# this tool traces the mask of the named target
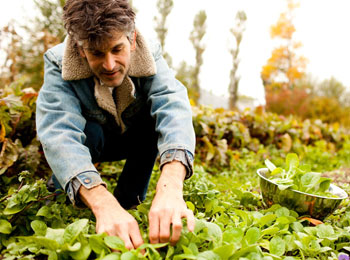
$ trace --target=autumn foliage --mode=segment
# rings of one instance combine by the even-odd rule
[[[272,91],[267,91],[265,96],[267,101],[266,108],[268,111],[272,111],[279,114],[285,115],[289,115],[296,114],[303,118],[306,118],[307,109],[310,105],[309,95],[305,89],[299,88],[293,89],[283,88],[283,89]]]
[[[267,92],[283,90],[284,89],[293,89],[299,80],[305,75],[306,61],[305,57],[297,55],[297,51],[303,45],[299,42],[294,40],[293,35],[296,29],[293,24],[293,13],[297,5],[290,1],[288,3],[288,10],[284,13],[281,14],[276,24],[271,27],[271,38],[279,41],[280,45],[273,50],[271,56],[262,70],[261,75]]]
[[[337,122],[350,127],[350,120],[348,116],[350,108],[350,103],[341,98],[345,94],[345,87],[334,79],[326,80],[322,83],[312,82],[308,82],[306,71],[307,59],[297,53],[302,46],[301,42],[294,40],[294,34],[296,30],[293,22],[295,11],[298,6],[293,0],[288,0],[287,11],[282,13],[275,25],[271,26],[271,38],[280,44],[272,51],[270,58],[262,68],[261,75],[265,89],[266,105],[266,110],[284,115],[296,115],[303,119],[309,118],[320,119],[327,123]]]

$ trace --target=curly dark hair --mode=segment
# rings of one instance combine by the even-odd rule
[[[132,39],[132,35],[135,29],[135,14],[128,2],[128,0],[67,0],[63,10],[63,19],[65,28],[68,34],[72,36],[77,42],[88,40],[89,46],[98,46],[104,39],[113,37],[113,32],[125,32],[130,42]]]

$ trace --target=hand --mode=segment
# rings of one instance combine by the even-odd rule
[[[123,240],[127,249],[135,249],[144,243],[137,222],[126,210],[122,208],[117,200],[104,186],[100,185],[89,190],[82,186],[79,190],[80,196],[85,204],[90,208],[91,208],[96,218],[96,232],[101,233],[105,232],[111,236],[117,236]]]
[[[182,229],[182,218],[186,218],[188,230],[192,232],[194,230],[195,222],[194,216],[192,211],[188,209],[183,197],[182,189],[183,187],[183,182],[186,172],[185,167],[180,162],[175,161],[165,164],[162,169],[162,173],[157,185],[157,190],[149,214],[149,237],[151,243],[160,243],[170,242],[174,246],[180,238]],[[172,225],[172,236],[169,232]]]

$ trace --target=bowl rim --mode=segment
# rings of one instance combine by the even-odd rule
[[[288,190],[305,195],[306,195],[310,196],[324,199],[341,200],[348,198],[348,194],[341,188],[336,185],[335,185],[331,183],[330,185],[334,187],[335,187],[340,190],[343,196],[341,198],[340,196],[337,198],[332,197],[328,197],[317,195],[304,192],[293,189],[288,189]],[[263,179],[270,183],[275,185],[277,186],[279,185],[275,183],[268,179],[259,172],[264,171],[269,171],[269,169],[267,168],[259,168],[257,171],[258,176]]]

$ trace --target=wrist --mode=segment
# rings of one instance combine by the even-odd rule
[[[182,195],[183,184],[186,174],[186,169],[184,165],[180,162],[176,161],[171,161],[173,162],[166,163],[162,168],[161,176],[160,177],[158,181],[156,189],[157,193],[162,191],[167,192],[171,191],[172,192],[181,192]]]
[[[83,186],[80,187],[79,191],[79,195],[81,199],[85,204],[87,206],[90,208],[96,217],[99,215],[99,212],[103,211],[104,208],[110,208],[111,204],[117,204],[117,208],[123,209],[120,205],[116,198],[102,185],[98,185],[98,186],[88,189]]]

